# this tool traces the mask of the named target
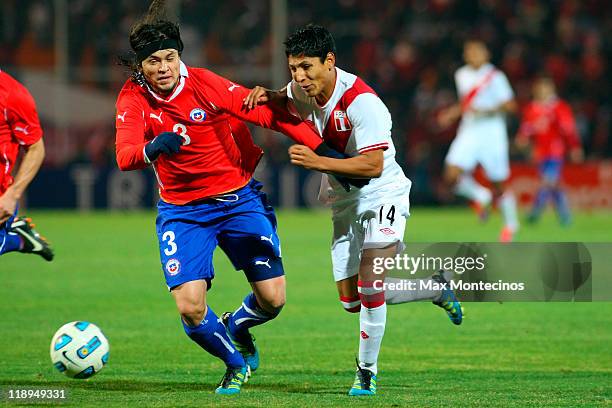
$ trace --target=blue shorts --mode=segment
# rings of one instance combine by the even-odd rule
[[[541,177],[543,180],[551,184],[554,184],[558,182],[561,176],[563,162],[559,159],[543,159],[539,164],[539,169]]]
[[[231,261],[236,270],[243,270],[250,283],[285,275],[282,267],[280,242],[276,231],[277,223],[273,208],[267,204],[266,194],[261,191],[262,184],[253,179],[248,185],[219,199],[207,199],[197,203],[186,205],[173,205],[160,200],[158,204],[158,212],[156,227],[159,243],[161,262],[168,288],[171,289],[186,282],[196,280],[207,280],[209,288],[214,275],[213,253],[218,244]]]

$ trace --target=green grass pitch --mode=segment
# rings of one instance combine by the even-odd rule
[[[358,316],[344,312],[338,301],[330,270],[329,244],[331,227],[328,212],[280,212],[279,221],[288,286],[288,303],[278,319],[254,330],[261,352],[261,367],[239,396],[222,398],[212,393],[223,372],[222,364],[201,350],[184,335],[172,298],[167,292],[159,264],[153,212],[79,214],[71,212],[33,212],[38,228],[52,240],[58,256],[50,265],[35,256],[8,254],[0,258],[0,389],[27,387],[67,388],[70,395],[66,405],[82,407],[99,406],[199,407],[212,406],[259,407],[292,406],[330,406],[461,407],[486,406],[541,407],[611,406],[612,402],[612,303],[466,303],[467,318],[461,327],[453,326],[442,311],[428,303],[391,305],[379,363],[379,395],[369,399],[350,399],[346,394],[353,380],[358,340]],[[110,363],[101,373],[88,380],[71,380],[58,373],[50,363],[48,352],[51,336],[63,323],[84,319],[99,324],[111,342]],[[499,218],[479,226],[474,215],[463,209],[415,209],[408,224],[406,241],[489,241],[497,238]],[[537,226],[524,226],[518,238],[524,241],[612,241],[612,218],[609,213],[577,214],[573,227],[561,229],[550,214]],[[217,313],[235,309],[249,288],[242,274],[233,270],[220,250],[215,257],[217,277],[208,301]]]

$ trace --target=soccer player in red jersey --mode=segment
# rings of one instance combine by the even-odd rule
[[[158,204],[157,230],[161,262],[167,285],[175,300],[186,334],[205,350],[224,361],[228,368],[215,392],[219,394],[236,394],[259,364],[259,356],[249,328],[269,321],[276,317],[285,303],[285,280],[274,212],[267,202],[260,183],[252,179],[254,170],[263,152],[254,143],[243,120],[285,133],[298,142],[322,154],[343,157],[326,145],[310,125],[284,111],[262,106],[248,111],[242,105],[249,90],[206,69],[189,67],[180,58],[183,47],[177,25],[160,18],[164,1],[153,1],[146,18],[132,28],[129,41],[136,57],[131,62],[134,76],[123,85],[116,104],[116,157],[121,170],[134,170],[151,166],[157,175],[161,200]],[[236,270],[243,270],[252,288],[238,309],[220,319],[207,304],[206,295],[214,277],[212,254],[217,245],[228,255]]]
[[[15,251],[38,254],[48,261],[52,261],[53,253],[47,241],[34,230],[34,225],[29,218],[17,217],[18,202],[29,184],[38,172],[44,158],[45,152],[41,129],[34,100],[28,90],[20,83],[5,72],[0,71],[0,109],[3,113],[0,117],[0,255],[9,252]],[[12,172],[21,146],[25,152],[14,178]]]
[[[548,77],[539,77],[533,84],[533,100],[524,108],[520,127],[516,139],[516,143],[519,148],[527,148],[531,143],[533,147],[533,159],[538,165],[541,178],[541,185],[536,195],[532,209],[527,220],[532,223],[537,221],[549,200],[553,202],[561,224],[568,225],[571,221],[571,215],[566,196],[560,185],[563,162],[567,153],[572,161],[577,162],[582,161],[583,153],[573,114],[570,105],[557,96],[554,81]]]

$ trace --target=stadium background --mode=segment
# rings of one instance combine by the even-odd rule
[[[49,264],[36,257],[12,253],[0,258],[0,400],[3,404],[7,387],[68,388],[70,406],[261,406],[347,406],[346,393],[354,375],[357,317],[342,311],[330,274],[329,241],[331,227],[327,210],[290,209],[310,202],[318,180],[287,165],[286,138],[255,128],[255,136],[267,153],[259,174],[278,207],[279,227],[288,282],[288,302],[278,320],[254,331],[261,349],[262,366],[237,399],[219,400],[212,392],[224,368],[185,337],[174,304],[163,283],[154,228],[154,179],[149,172],[118,173],[114,160],[114,100],[127,74],[115,64],[115,56],[126,49],[129,26],[147,8],[144,0],[3,0],[0,4],[0,67],[24,82],[36,97],[45,132],[48,154],[43,168],[30,189],[25,208],[52,242],[58,256]],[[481,0],[381,1],[349,0],[300,2],[296,1],[173,1],[181,22],[187,64],[207,66],[247,85],[281,86],[288,78],[280,41],[288,30],[313,20],[328,26],[337,38],[340,66],[361,75],[372,84],[392,111],[400,162],[414,182],[412,200],[415,204],[405,238],[409,242],[490,241],[498,236],[499,216],[480,226],[468,208],[440,206],[451,202],[438,182],[444,155],[453,134],[435,129],[431,117],[456,98],[451,74],[461,63],[461,38],[475,33],[490,42],[495,62],[507,73],[521,103],[528,98],[530,79],[543,70],[551,72],[575,110],[588,161],[566,174],[573,187],[572,200],[581,206],[571,227],[560,227],[549,211],[538,226],[523,226],[517,239],[524,242],[576,241],[611,242],[612,222],[609,207],[612,194],[609,63],[612,16],[607,1]],[[459,327],[452,326],[442,311],[427,303],[391,307],[380,358],[379,393],[375,400],[350,400],[351,406],[490,406],[541,407],[611,406],[612,360],[610,356],[612,302],[537,303],[533,302],[479,303],[466,303],[466,321]],[[49,340],[64,322],[88,319],[101,327],[111,343],[111,360],[103,372],[87,381],[72,381],[58,374],[48,359]],[[215,257],[215,288],[208,295],[216,311],[233,310],[249,287],[220,252]],[[512,186],[530,191],[535,187],[532,166],[516,156],[516,172],[527,175]],[[517,118],[511,117],[511,135]]]
[[[290,0],[256,1],[229,0],[222,2],[188,0],[168,2],[180,20],[185,45],[184,60],[191,65],[208,67],[244,85],[283,86],[289,78],[281,43],[289,29],[314,21],[326,25],[336,37],[339,66],[362,76],[377,91],[392,113],[399,162],[413,181],[412,203],[432,205],[452,200],[439,181],[443,159],[455,129],[440,130],[433,119],[438,111],[456,100],[452,73],[461,65],[461,42],[468,36],[479,36],[490,45],[494,62],[507,74],[521,104],[528,101],[532,77],[547,71],[558,85],[560,95],[568,100],[574,110],[589,166],[567,170],[571,201],[583,207],[612,207],[612,166],[602,160],[612,157],[610,88],[608,79],[612,32],[612,13],[606,0],[505,1],[485,0],[400,0],[377,2],[350,0],[303,2]],[[128,73],[116,64],[118,55],[128,50],[127,36],[131,25],[145,10],[148,2],[133,0],[5,0],[0,7],[2,25],[0,66],[26,84],[36,98],[45,132],[47,155],[43,169],[27,193],[27,204],[31,207],[128,208],[151,207],[155,200],[155,181],[151,173],[119,173],[114,162],[114,100]],[[317,177],[287,165],[288,139],[262,129],[253,129],[257,141],[267,153],[257,175],[266,186],[274,204],[284,207],[313,206]],[[514,153],[515,175],[513,186],[523,201],[535,190],[535,174],[531,166],[520,166],[526,159]],[[510,136],[517,129],[517,116],[509,117]]]

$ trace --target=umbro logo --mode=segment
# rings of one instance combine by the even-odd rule
[[[385,228],[381,228],[380,231],[381,232],[386,235],[395,235],[395,231],[390,228],[386,227]]]

